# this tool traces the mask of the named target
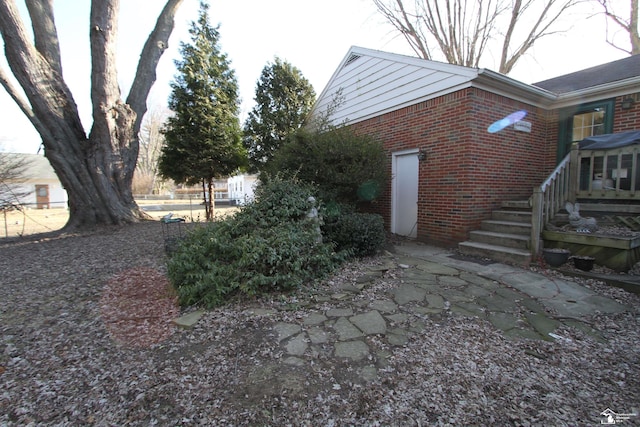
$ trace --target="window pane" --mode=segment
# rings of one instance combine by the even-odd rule
[[[573,126],[572,141],[579,141],[587,137],[595,135],[600,135],[605,133],[605,108],[596,108],[594,109],[583,113],[577,114],[573,116]]]

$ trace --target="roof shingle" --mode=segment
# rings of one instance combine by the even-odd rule
[[[557,94],[562,94],[574,91],[602,85],[626,79],[640,76],[640,54],[625,58],[558,77],[535,83],[533,85]]]

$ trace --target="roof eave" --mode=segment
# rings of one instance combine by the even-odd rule
[[[502,74],[486,69],[479,70],[478,76],[473,82],[473,86],[494,93],[524,102],[540,108],[552,108],[558,97],[557,95],[544,89],[521,82]]]
[[[637,92],[640,85],[640,75],[635,77],[608,83],[583,89],[565,93],[559,95],[557,101],[553,104],[553,108],[560,108],[610,98],[621,96]]]

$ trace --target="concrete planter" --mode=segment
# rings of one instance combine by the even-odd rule
[[[581,270],[585,271],[589,271],[593,269],[595,259],[594,257],[584,256],[573,256],[572,259],[575,267]]]
[[[559,267],[564,264],[568,261],[570,255],[570,251],[565,249],[555,248],[544,248],[543,251],[543,257],[546,263],[552,267]]]

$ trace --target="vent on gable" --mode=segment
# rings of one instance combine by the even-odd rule
[[[351,64],[360,58],[361,58],[361,56],[356,54],[351,54],[345,63],[344,66],[345,67],[349,66]]]

